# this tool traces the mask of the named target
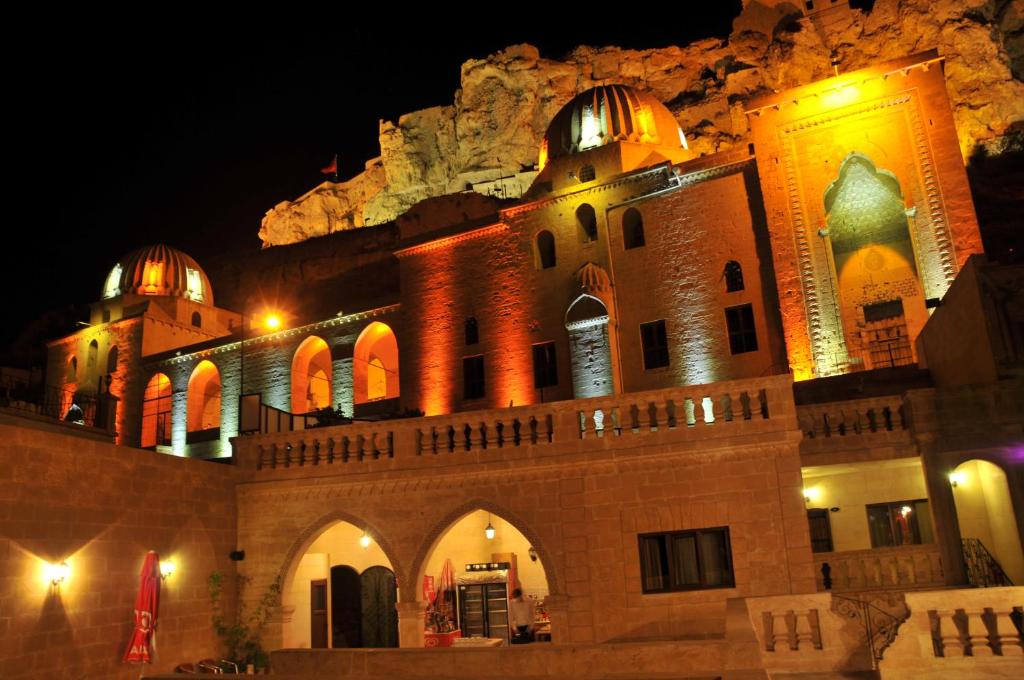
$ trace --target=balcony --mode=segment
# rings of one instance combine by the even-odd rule
[[[617,457],[636,447],[665,444],[697,450],[729,446],[744,438],[757,443],[795,441],[798,437],[790,376],[785,375],[509,408],[466,412],[436,416],[370,422],[242,436],[234,440],[237,464],[260,475],[293,476],[381,472],[436,466],[482,464],[509,465],[520,459],[556,456],[569,458],[590,452],[612,450]],[[281,419],[262,419],[280,423]]]
[[[938,546],[934,544],[921,544],[863,550],[822,553],[814,553],[817,587],[819,591],[831,590],[835,592],[858,592],[880,590],[896,590],[900,591],[945,587]],[[821,566],[829,564],[831,583],[827,588]]]

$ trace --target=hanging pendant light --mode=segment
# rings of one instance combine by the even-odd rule
[[[495,534],[495,530],[491,523],[491,518],[488,512],[488,524],[484,531],[485,535],[488,540],[493,540]]]

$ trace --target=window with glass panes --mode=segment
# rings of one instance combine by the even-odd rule
[[[532,346],[534,379],[535,387],[539,389],[546,387],[558,385],[556,353],[554,342],[536,344]]]
[[[642,592],[649,593],[730,587],[735,585],[733,572],[728,529],[723,527],[697,530],[645,534],[639,535],[639,545]]]
[[[934,543],[934,536],[928,500],[926,499],[911,500],[866,505],[870,539],[874,548],[927,543]]]
[[[669,358],[665,320],[640,324],[644,368],[648,369],[669,366]]]

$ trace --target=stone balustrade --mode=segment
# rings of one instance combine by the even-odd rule
[[[911,616],[901,627],[894,643],[887,651],[879,667],[882,679],[959,678],[1002,677],[1020,677],[1024,668],[1024,632],[1021,627],[1024,616],[1024,587],[996,587],[906,593],[906,600]]]
[[[806,439],[815,439],[856,436],[884,432],[902,431],[907,427],[901,396],[886,396],[884,397],[799,406],[797,409],[798,421]]]
[[[911,589],[941,587],[944,582],[939,550],[935,544],[924,544],[854,551],[814,553],[816,577],[819,591],[826,590],[821,566],[826,563],[830,566],[831,590],[838,592],[883,589]]]
[[[742,380],[501,409],[483,410],[416,418],[388,420],[241,437],[234,439],[235,455],[240,466],[260,470],[329,466],[336,470],[340,464],[390,461],[395,465],[413,464],[414,459],[465,454],[487,454],[503,450],[566,444],[572,452],[603,447],[602,438],[636,436],[673,433],[668,439],[703,439],[745,432],[760,422],[776,429],[795,429],[791,377],[787,375],[748,380]]]

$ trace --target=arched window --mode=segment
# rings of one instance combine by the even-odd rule
[[[726,292],[736,292],[744,290],[744,284],[742,268],[739,262],[733,260],[726,263],[723,274],[726,284]]]
[[[475,317],[469,317],[465,323],[465,343],[467,346],[479,344],[479,334],[478,323]]]
[[[545,269],[554,267],[556,263],[555,241],[553,235],[550,231],[544,230],[537,234],[536,239],[536,260],[538,269]]]
[[[98,356],[98,341],[94,339],[89,344],[87,358],[87,371],[91,374],[96,367]]]
[[[107,360],[107,374],[111,374],[117,372],[118,354],[118,347],[115,345],[109,349]]]
[[[157,373],[150,380],[145,390],[143,398],[141,440],[139,444],[143,447],[150,447],[160,445],[171,445],[171,406],[172,396],[171,383],[168,377],[162,373]]]
[[[634,208],[629,208],[625,213],[623,217],[623,237],[624,249],[630,249],[644,246],[645,244],[643,220],[640,212]]]
[[[75,382],[77,379],[77,372],[78,364],[76,356],[71,356],[67,363],[66,380],[68,382]]]
[[[220,428],[221,412],[221,384],[219,371],[215,365],[208,360],[203,360],[195,368],[189,380],[187,404],[187,432],[193,432]]]
[[[292,367],[292,412],[297,413],[306,413],[330,406],[332,402],[332,364],[330,348],[321,337],[311,336],[303,341],[297,349],[293,358]]]
[[[202,328],[202,318],[200,312],[194,311],[191,317],[191,322],[194,327],[198,328]]]
[[[577,222],[579,229],[580,239],[582,243],[586,243],[596,241],[598,237],[597,223],[596,214],[593,207],[588,204],[582,204],[576,211]]]
[[[353,354],[353,400],[356,405],[382,399],[392,399],[399,396],[399,360],[397,339],[389,326],[380,322],[373,322],[364,329],[356,342]]]

